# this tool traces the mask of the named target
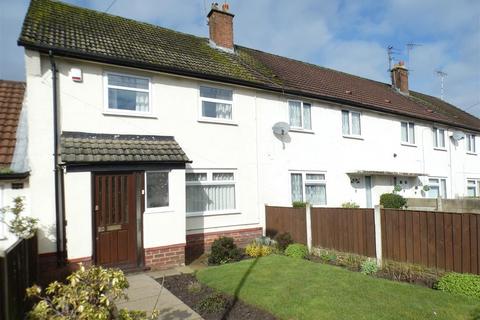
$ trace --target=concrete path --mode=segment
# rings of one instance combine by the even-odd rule
[[[127,276],[130,286],[127,292],[129,299],[128,301],[122,301],[117,304],[118,308],[125,308],[135,310],[140,310],[145,311],[150,314],[153,309],[158,298],[157,309],[160,313],[159,320],[201,320],[202,318],[174,295],[160,285],[154,278],[159,278],[165,275],[177,274],[180,272],[177,268],[172,270],[153,272],[149,273],[135,274]],[[160,297],[157,297],[161,291]]]

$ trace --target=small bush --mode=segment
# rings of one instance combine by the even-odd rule
[[[400,209],[405,207],[407,202],[405,198],[403,196],[393,193],[386,193],[381,195],[380,200],[380,204],[385,208],[387,208]]]
[[[293,244],[291,244],[287,247],[285,251],[285,255],[290,257],[302,259],[306,258],[309,254],[308,249],[305,245],[297,243]]]
[[[233,238],[229,237],[220,237],[213,242],[211,249],[211,253],[208,259],[208,263],[214,265],[223,264],[227,263],[241,260],[242,256],[241,250],[237,246],[234,242]]]
[[[286,233],[281,233],[276,235],[274,238],[277,243],[277,245],[278,249],[282,252],[291,244],[293,244],[293,240],[291,236],[288,232],[284,232]]]
[[[360,208],[360,207],[357,203],[353,202],[345,202],[341,204],[342,208]]]
[[[189,283],[187,287],[187,291],[190,293],[197,293],[201,291],[202,287],[200,283],[196,281],[194,282]]]
[[[277,244],[277,242],[269,237],[265,236],[261,236],[263,237],[259,237],[253,240],[253,243],[260,245],[267,246],[276,246]]]
[[[358,271],[362,269],[361,268],[362,263],[368,259],[367,257],[355,254],[342,252],[338,252],[337,255],[336,265],[342,266],[354,271]]]
[[[384,261],[382,269],[377,273],[381,277],[398,281],[406,282],[411,283],[422,284],[428,287],[432,288],[435,286],[442,274],[442,272],[438,270],[425,267],[420,265],[398,262],[388,260]]]
[[[373,259],[367,259],[361,263],[361,273],[367,275],[371,275],[377,273],[378,269],[378,267],[375,260]]]
[[[225,296],[220,293],[212,293],[203,299],[197,304],[197,308],[203,313],[215,313],[224,310],[227,304],[228,304],[228,300]]]
[[[307,202],[299,201],[296,201],[292,202],[293,209],[294,208],[306,208]]]
[[[480,276],[469,274],[452,273],[448,273],[440,278],[440,279],[436,287],[440,290],[456,294],[480,298]]]
[[[267,256],[271,254],[273,249],[269,246],[264,245],[256,243],[252,243],[246,246],[245,253],[251,257],[258,257]]]

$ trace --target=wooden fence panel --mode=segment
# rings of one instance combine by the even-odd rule
[[[277,234],[287,232],[291,235],[294,241],[303,244],[307,244],[306,225],[306,217],[305,208],[298,208],[280,207],[266,206],[266,235],[273,238]]]
[[[383,257],[387,259],[424,265],[429,267],[458,272],[480,274],[480,255],[478,251],[480,246],[480,215],[476,214],[402,210],[388,209],[381,209],[383,252]]]
[[[312,232],[312,241],[314,246],[359,254],[372,257],[375,257],[375,237],[374,214],[373,209],[358,209],[336,208],[311,208]]]

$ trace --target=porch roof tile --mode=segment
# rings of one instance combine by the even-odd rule
[[[101,162],[105,163],[124,162],[188,162],[190,161],[185,153],[172,136],[135,135],[103,134],[79,132],[63,132],[61,136],[61,158],[64,163],[96,163]]]

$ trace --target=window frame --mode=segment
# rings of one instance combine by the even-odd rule
[[[357,139],[362,138],[362,114],[360,111],[345,109],[341,109],[341,116],[342,132],[342,136],[346,138],[355,138]],[[352,114],[354,113],[359,115],[359,124],[360,134],[354,134],[352,133],[353,123],[353,119]],[[344,111],[348,113],[348,125],[349,125],[347,134],[343,133],[343,115]]]
[[[443,151],[447,150],[447,130],[443,128],[434,126],[433,129],[433,143],[434,149],[439,150],[443,150]],[[442,146],[439,145],[441,134],[440,136],[440,131],[443,131],[443,141],[444,145]]]
[[[150,171],[145,171],[144,174],[144,182],[145,180],[144,187],[144,213],[157,213],[171,211],[171,203],[170,190],[171,180],[170,175],[171,171],[169,170],[152,170]],[[153,207],[149,208],[148,205],[148,190],[147,185],[148,183],[147,178],[148,180],[147,174],[149,173],[167,173],[168,195],[168,206],[157,207]]]
[[[448,196],[447,177],[428,177],[428,185],[431,190],[432,186],[437,187],[438,185],[438,193],[441,199],[446,199],[449,197]],[[444,181],[445,185],[444,195],[443,193],[442,195],[442,181]],[[437,180],[437,182],[435,183],[431,183],[431,180]],[[435,198],[431,198],[428,196],[429,199],[437,199]],[[430,191],[429,189],[428,193]]]
[[[226,210],[208,211],[187,212],[186,203],[187,200],[186,193],[185,194],[185,212],[187,217],[204,216],[220,215],[231,214],[237,214],[241,212],[239,208],[239,194],[238,190],[237,169],[188,169],[185,171],[185,193],[187,187],[188,186],[204,186],[227,185],[234,185],[235,204],[235,208]],[[205,173],[207,177],[205,181],[187,181],[186,175],[190,173]],[[233,173],[233,180],[213,180],[214,173]]]
[[[312,133],[313,132],[313,128],[312,115],[313,105],[311,102],[307,102],[302,100],[292,99],[288,99],[287,102],[287,106],[288,122],[292,131],[308,132]],[[290,122],[290,102],[299,102],[301,108],[300,112],[301,122],[301,127],[295,126],[293,126]],[[305,128],[304,115],[304,105],[306,104],[310,106],[310,128]]]
[[[467,178],[466,181],[466,196],[469,197],[470,197],[468,194],[468,190],[472,187],[468,185],[470,184],[469,183],[473,182],[474,192],[475,193],[474,198],[479,197],[480,197],[480,178]]]
[[[119,115],[131,116],[148,117],[153,117],[154,113],[153,111],[152,92],[152,81],[150,77],[145,76],[141,76],[133,74],[123,73],[111,71],[104,71],[103,75],[104,87],[104,114]],[[109,108],[109,88],[138,92],[147,92],[149,101],[148,108],[148,112],[142,111],[127,110],[119,109]],[[129,77],[141,79],[148,81],[148,89],[132,88],[120,86],[112,85],[108,83],[108,75],[113,75]]]
[[[235,119],[235,106],[234,102],[235,98],[235,90],[232,88],[219,85],[199,84],[198,87],[198,99],[199,103],[198,108],[198,121],[201,122],[215,123],[224,124],[236,125],[237,123]],[[231,104],[231,119],[223,119],[215,117],[207,117],[203,116],[203,101],[211,102],[216,103]],[[232,93],[232,100],[227,100],[211,98],[201,96],[201,87],[204,87],[225,90],[230,90]]]
[[[400,140],[402,145],[409,146],[417,146],[416,133],[416,126],[415,122],[411,121],[400,121]],[[407,124],[407,141],[403,141],[402,138],[402,124],[405,123]],[[410,127],[413,126],[413,142],[410,142]]]
[[[476,140],[476,135],[472,133],[466,133],[465,136],[465,148],[467,153],[473,155],[477,155]],[[470,149],[469,147],[470,144]]]
[[[325,207],[328,205],[327,184],[327,175],[326,171],[313,171],[311,170],[307,171],[289,170],[289,175],[290,197],[290,203],[293,203],[292,190],[292,185],[291,181],[292,174],[301,174],[302,178],[302,202],[306,202],[306,185],[321,185],[325,186],[325,204],[310,204],[311,206],[316,207]],[[307,180],[306,176],[309,175],[319,175],[317,174],[325,176],[323,180]]]

